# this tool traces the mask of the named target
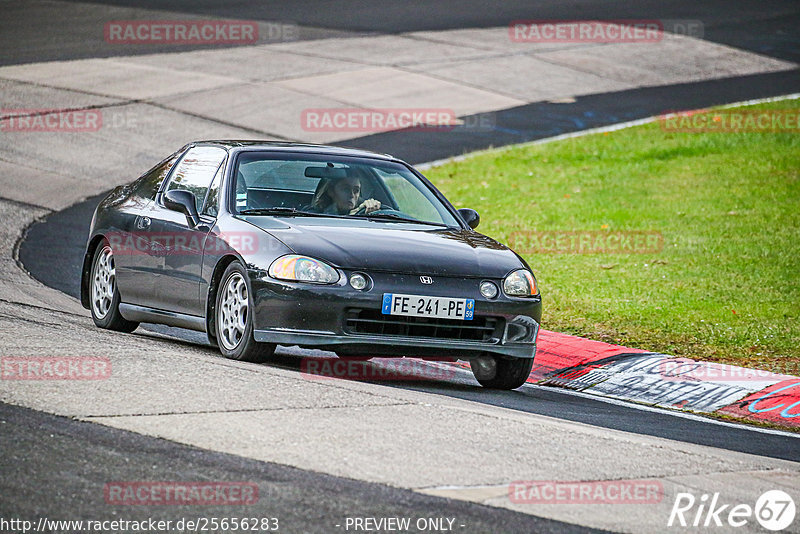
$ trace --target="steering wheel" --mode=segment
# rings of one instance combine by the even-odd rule
[[[384,212],[396,212],[397,210],[385,204],[381,203],[380,208],[377,210],[370,212],[370,214],[374,214]],[[366,207],[363,206],[356,211],[357,212],[350,214],[354,216],[357,215],[364,215],[366,211]]]

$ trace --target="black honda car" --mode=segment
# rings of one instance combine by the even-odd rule
[[[188,144],[130,184],[118,187],[100,202],[93,217],[82,271],[81,300],[99,327],[130,333],[142,322],[167,324],[206,332],[210,341],[228,358],[253,362],[267,361],[278,345],[296,345],[333,351],[342,358],[403,357],[468,360],[476,379],[485,387],[513,389],[525,383],[533,363],[541,313],[541,299],[534,276],[524,260],[507,247],[475,231],[480,218],[473,209],[456,210],[430,182],[411,166],[391,156],[330,146],[250,141],[207,141]]]

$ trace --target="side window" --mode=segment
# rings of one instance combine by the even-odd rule
[[[385,185],[390,190],[396,201],[399,211],[421,220],[436,222],[444,222],[443,218],[429,198],[424,192],[419,189],[422,185],[418,185],[411,182],[406,178],[398,174],[389,174],[382,171],[383,170],[376,169],[377,174],[382,177]]]
[[[200,211],[210,185],[227,153],[224,149],[217,147],[202,146],[190,149],[176,168],[165,191],[178,190],[186,190],[193,193],[198,211]]]
[[[224,172],[224,164],[221,164],[216,174],[208,191],[203,212],[203,213],[215,218],[218,214],[219,200],[219,192],[220,186]]]
[[[153,200],[160,189],[165,178],[177,160],[180,154],[180,150],[166,159],[151,169],[137,181],[136,185],[135,194],[140,197]]]

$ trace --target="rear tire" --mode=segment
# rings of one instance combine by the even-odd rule
[[[233,261],[227,268],[223,274],[216,298],[215,315],[215,331],[217,344],[223,356],[230,359],[255,363],[262,363],[268,360],[273,354],[276,348],[275,344],[255,342],[253,335],[253,302],[247,272],[239,261]]]
[[[521,387],[527,380],[531,372],[533,363],[533,358],[508,358],[493,356],[496,364],[496,371],[495,376],[491,378],[479,377],[471,363],[471,368],[476,379],[483,387],[492,389],[511,390]]]
[[[94,323],[99,328],[128,333],[132,332],[139,326],[138,322],[129,321],[123,318],[119,310],[119,306],[121,299],[116,283],[115,263],[112,249],[108,242],[104,239],[98,246],[94,253],[89,283],[90,309]]]

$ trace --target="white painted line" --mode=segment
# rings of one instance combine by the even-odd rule
[[[571,395],[594,400],[614,405],[627,407],[642,411],[653,412],[711,424],[768,434],[778,435],[786,437],[800,438],[800,433],[793,433],[779,430],[750,426],[744,423],[733,423],[714,419],[689,413],[644,405],[629,401],[625,401],[603,396],[549,386],[544,386],[528,383],[522,387],[527,387],[544,390],[550,392],[554,391],[567,395]]]
[[[657,121],[663,115],[657,115],[641,119],[600,127],[563,134],[556,136],[505,146],[480,150],[469,153],[415,165],[414,167],[421,170],[426,170],[449,163],[464,161],[473,157],[490,154],[498,154],[510,150],[568,139],[601,133],[616,131]],[[708,109],[726,109],[794,99],[800,98],[800,92],[787,95],[750,100],[717,106]]]

